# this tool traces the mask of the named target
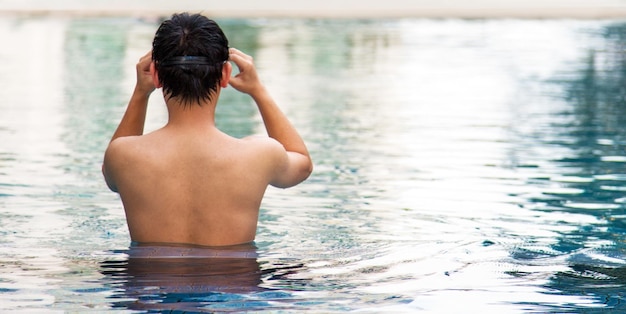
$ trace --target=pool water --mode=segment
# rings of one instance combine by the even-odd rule
[[[219,20],[234,46],[253,55],[262,79],[308,143],[316,168],[309,181],[289,190],[269,189],[263,202],[253,256],[208,257],[198,253],[179,258],[129,258],[137,248],[131,246],[119,197],[107,189],[99,171],[103,152],[125,108],[134,83],[134,64],[149,48],[158,20],[123,18],[5,17],[0,17],[0,157],[0,311],[71,312],[139,311],[388,312],[599,312],[610,309],[622,310],[626,280],[626,87],[626,21],[401,19],[397,20],[320,20],[286,19]],[[218,109],[218,126],[236,137],[264,131],[251,99],[227,88]],[[151,100],[146,130],[158,128],[167,118],[159,93]]]

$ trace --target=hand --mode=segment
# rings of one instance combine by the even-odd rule
[[[252,57],[234,48],[229,48],[230,56],[229,60],[235,63],[238,68],[239,73],[233,77],[230,78],[229,83],[232,87],[241,92],[252,95],[258,93],[263,87],[259,80],[253,61]]]
[[[151,70],[152,62],[152,52],[150,51],[142,57],[140,59],[136,66],[137,77],[137,81],[135,91],[144,95],[148,95],[152,93],[156,89]]]

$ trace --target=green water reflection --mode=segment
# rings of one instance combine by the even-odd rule
[[[578,295],[595,299],[594,303],[581,307],[576,304],[555,305],[553,310],[577,312],[584,308],[588,312],[623,309],[625,276],[626,250],[623,239],[626,231],[625,219],[626,163],[626,127],[626,56],[624,52],[624,40],[626,36],[626,25],[619,23],[613,23],[598,31],[598,36],[603,39],[600,44],[587,48],[580,63],[556,75],[553,82],[564,90],[563,98],[569,105],[558,114],[567,122],[558,122],[532,135],[540,140],[539,145],[562,147],[567,149],[569,154],[550,160],[554,171],[568,175],[552,182],[530,182],[546,186],[558,186],[557,193],[549,193],[552,197],[530,199],[532,207],[544,211],[557,211],[594,216],[597,220],[593,223],[574,225],[572,229],[560,233],[555,243],[546,248],[539,244],[533,247],[512,252],[516,258],[522,257],[530,262],[564,257],[570,269],[554,273],[547,285],[555,295]],[[568,188],[575,193],[558,193],[558,189],[566,192]],[[566,220],[561,224],[570,224]]]
[[[150,293],[152,274],[179,270],[134,264],[118,252],[129,245],[123,212],[118,197],[106,189],[99,170],[104,148],[123,113],[134,82],[136,62],[149,48],[158,20],[22,18],[3,17],[0,40],[35,49],[20,50],[14,44],[0,52],[0,93],[7,101],[0,103],[0,242],[0,309],[80,311],[85,308],[121,309],[181,303],[206,309],[237,306],[268,310],[305,310],[329,312],[363,309],[377,311],[454,311],[454,302],[479,311],[565,311],[621,309],[626,268],[623,239],[626,229],[626,158],[625,99],[626,89],[625,24],[620,21],[405,20],[219,20],[233,45],[251,54],[268,88],[308,142],[317,170],[305,184],[290,190],[269,189],[261,211],[257,241],[260,258],[248,261],[253,269],[243,275],[248,292],[218,293],[210,288],[211,274],[175,275],[210,290]],[[264,132],[252,100],[230,88],[223,91],[217,117],[218,126],[235,137]],[[168,118],[158,91],[150,102],[147,130],[159,128]],[[23,51],[46,50],[44,56]],[[140,269],[140,281],[129,273]],[[33,92],[27,84],[42,86]]]

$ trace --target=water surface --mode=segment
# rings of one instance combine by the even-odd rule
[[[137,310],[371,312],[446,312],[465,309],[506,313],[622,309],[625,276],[626,132],[626,60],[623,54],[626,25],[623,21],[517,20],[219,20],[234,46],[253,55],[266,85],[308,143],[316,168],[310,179],[293,190],[269,189],[262,205],[254,259],[223,260],[198,256],[149,262],[128,258],[132,250],[119,197],[108,191],[100,173],[101,155],[125,108],[134,83],[134,63],[149,49],[157,21],[120,18],[84,19],[80,18],[0,18],[0,39],[6,44],[0,52],[0,205],[0,310],[65,311],[132,311]],[[218,125],[236,137],[264,131],[252,101],[228,88],[218,108]],[[147,130],[157,129],[167,119],[162,100],[157,92],[150,103]]]

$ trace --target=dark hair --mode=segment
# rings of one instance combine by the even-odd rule
[[[199,14],[180,13],[173,15],[170,19],[163,22],[158,29],[154,38],[152,56],[165,96],[171,98],[180,96],[183,104],[199,103],[203,100],[211,100],[212,93],[216,92],[221,79],[223,65],[229,58],[228,40],[216,22]]]

